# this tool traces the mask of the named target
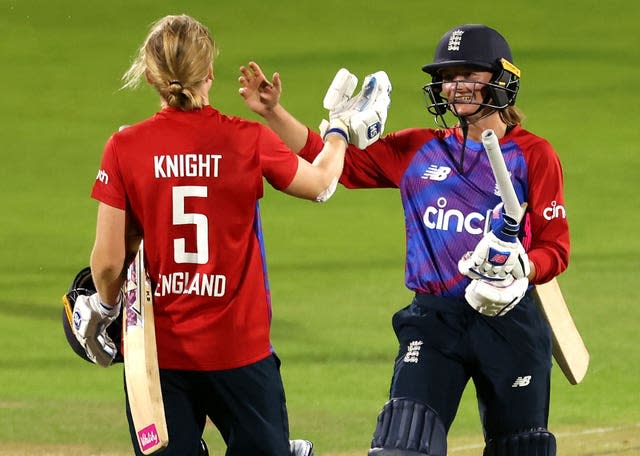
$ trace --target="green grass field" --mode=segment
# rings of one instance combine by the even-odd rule
[[[155,94],[147,87],[136,92],[119,91],[120,79],[152,21],[167,14],[189,13],[208,25],[221,48],[211,100],[221,111],[252,118],[237,93],[238,67],[253,58],[269,73],[280,70],[284,80],[284,105],[306,123],[315,127],[324,114],[320,101],[337,68],[344,66],[361,76],[379,69],[387,70],[394,87],[387,131],[431,124],[420,89],[427,81],[419,66],[431,60],[436,41],[449,28],[463,22],[483,22],[498,28],[508,39],[523,75],[518,104],[527,114],[526,127],[552,141],[563,161],[572,243],[572,261],[560,283],[591,354],[591,368],[581,386],[569,386],[558,369],[554,370],[550,424],[563,455],[640,455],[640,413],[638,311],[640,155],[637,150],[640,106],[637,20],[640,7],[623,0],[474,2],[437,3],[415,0],[393,2],[217,1],[148,1],[0,0],[1,121],[0,216],[0,455],[125,455],[131,453],[124,413],[121,367],[102,369],[79,360],[67,347],[60,325],[61,297],[76,272],[87,264],[94,233],[96,203],[89,196],[105,140],[119,126],[148,116],[159,107]],[[273,341],[283,361],[292,435],[314,440],[318,454],[350,456],[367,452],[379,408],[386,399],[396,344],[390,325],[391,314],[411,298],[403,283],[404,232],[399,194],[394,191],[340,191],[327,205],[319,206],[268,191],[262,205],[274,307]],[[467,390],[449,439],[451,455],[481,455],[482,439],[473,389]],[[213,428],[205,433],[213,454],[223,454],[224,446]]]

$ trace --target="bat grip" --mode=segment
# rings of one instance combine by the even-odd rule
[[[523,210],[520,204],[503,157],[498,138],[493,130],[489,129],[483,131],[481,137],[483,145],[487,153],[500,195],[504,205],[504,209],[506,214],[513,218],[519,223],[523,214]]]

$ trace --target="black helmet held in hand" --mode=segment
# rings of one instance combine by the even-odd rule
[[[67,342],[75,353],[87,362],[91,362],[87,356],[85,351],[76,338],[72,330],[73,320],[73,310],[75,306],[76,299],[81,295],[89,296],[96,292],[96,288],[92,276],[91,271],[89,267],[85,267],[78,272],[74,278],[67,292],[62,299],[63,306],[62,313],[62,322],[63,328]],[[122,310],[120,314],[117,318],[107,329],[107,333],[116,345],[117,353],[114,363],[123,362],[122,354],[120,352],[122,329]]]

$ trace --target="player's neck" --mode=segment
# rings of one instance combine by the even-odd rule
[[[493,129],[498,138],[502,138],[506,134],[507,126],[500,117],[498,111],[488,116],[481,118],[476,121],[472,119],[468,119],[468,129],[467,138],[477,142],[481,142],[481,136],[483,131],[487,129]],[[462,136],[462,132],[458,131],[458,135]]]

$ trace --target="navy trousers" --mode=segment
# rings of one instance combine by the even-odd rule
[[[519,304],[503,317],[488,317],[477,312],[463,300],[422,294],[417,294],[410,305],[393,314],[393,326],[400,345],[390,389],[390,398],[405,397],[426,403],[438,413],[448,431],[455,417],[463,391],[471,378],[474,382],[485,438],[492,438],[534,428],[547,427],[549,406],[552,341],[550,329],[529,292]]]
[[[227,446],[226,456],[250,456],[255,455],[280,456],[289,454],[289,433],[285,394],[279,370],[279,360],[274,354],[262,360],[240,368],[221,371],[189,371],[160,369],[160,378],[169,436],[169,446],[160,453],[164,456],[199,456],[201,452],[200,441],[208,416],[220,432]],[[126,408],[135,455],[142,455],[133,426],[128,400]]]

